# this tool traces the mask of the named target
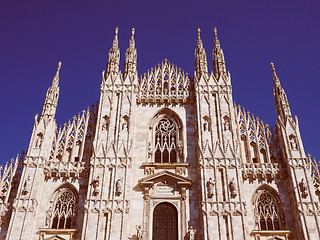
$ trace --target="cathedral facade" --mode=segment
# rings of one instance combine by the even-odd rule
[[[41,115],[35,115],[32,135],[27,152],[1,168],[0,183],[0,239],[13,240],[55,239],[108,240],[191,240],[296,239],[320,240],[320,180],[319,167],[315,160],[306,155],[299,130],[298,118],[291,115],[288,99],[272,63],[275,105],[278,119],[274,128],[270,126],[233,102],[231,80],[215,28],[214,32],[213,71],[209,74],[206,53],[201,40],[199,28],[195,57],[195,71],[193,77],[166,60],[139,77],[137,70],[137,51],[135,47],[134,28],[126,52],[123,74],[119,69],[120,51],[118,47],[118,28],[109,53],[106,69],[102,74],[99,101],[74,117],[62,126],[57,127],[55,116],[59,95],[59,75],[61,62],[47,92]]]

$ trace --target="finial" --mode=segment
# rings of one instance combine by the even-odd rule
[[[200,38],[200,35],[201,31],[199,27],[197,30],[198,34],[198,38]]]
[[[115,30],[115,36],[119,35],[118,34],[118,27],[116,27]]]
[[[132,28],[132,39],[134,36],[135,32],[135,28]]]

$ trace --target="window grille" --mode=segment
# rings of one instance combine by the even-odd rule
[[[75,214],[75,197],[73,193],[69,190],[64,190],[59,196],[56,201],[54,206],[54,210],[52,216],[52,228],[55,229],[68,229],[72,228],[73,218],[74,220]]]
[[[259,226],[259,230],[280,230],[279,217],[279,215],[277,207],[277,203],[275,198],[271,193],[264,191],[265,192],[261,193],[257,200],[256,206],[257,214],[257,221]]]
[[[178,155],[177,146],[178,130],[176,125],[170,120],[166,118],[160,120],[155,129],[155,162],[158,163],[176,163],[177,161],[177,153]]]

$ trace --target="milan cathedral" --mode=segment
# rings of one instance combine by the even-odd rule
[[[273,92],[277,116],[276,125],[271,127],[233,101],[231,79],[215,28],[214,33],[212,70],[209,74],[206,52],[201,39],[199,28],[195,52],[195,71],[193,76],[185,72],[166,59],[139,77],[137,69],[137,51],[135,46],[134,29],[126,51],[123,73],[119,70],[120,52],[118,45],[118,29],[116,29],[114,40],[108,55],[106,70],[102,72],[99,101],[72,118],[62,126],[57,126],[55,116],[58,104],[61,61],[46,95],[41,114],[35,116],[33,130],[27,151],[0,168],[0,239],[13,240],[70,240],[74,239],[89,240],[203,240],[237,240],[250,239],[261,240],[272,239],[285,240],[320,239],[320,176],[318,163],[304,152],[297,116],[292,116],[288,100],[272,62]]]

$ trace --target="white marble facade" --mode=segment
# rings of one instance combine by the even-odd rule
[[[275,127],[270,127],[233,102],[231,80],[217,35],[214,29],[213,72],[209,73],[206,53],[201,40],[199,28],[195,56],[195,71],[192,77],[166,59],[139,77],[137,69],[137,51],[135,47],[134,29],[126,52],[123,74],[119,69],[118,28],[109,52],[106,70],[102,74],[99,102],[80,113],[61,127],[57,127],[55,117],[59,94],[59,75],[61,63],[47,92],[41,115],[35,117],[33,130],[28,151],[1,168],[0,195],[0,239],[12,240],[55,239],[162,240],[211,239],[231,240],[254,239],[320,239],[319,172],[317,163],[305,154],[297,118],[292,116],[286,94],[280,83],[273,65],[274,98],[278,119]]]

